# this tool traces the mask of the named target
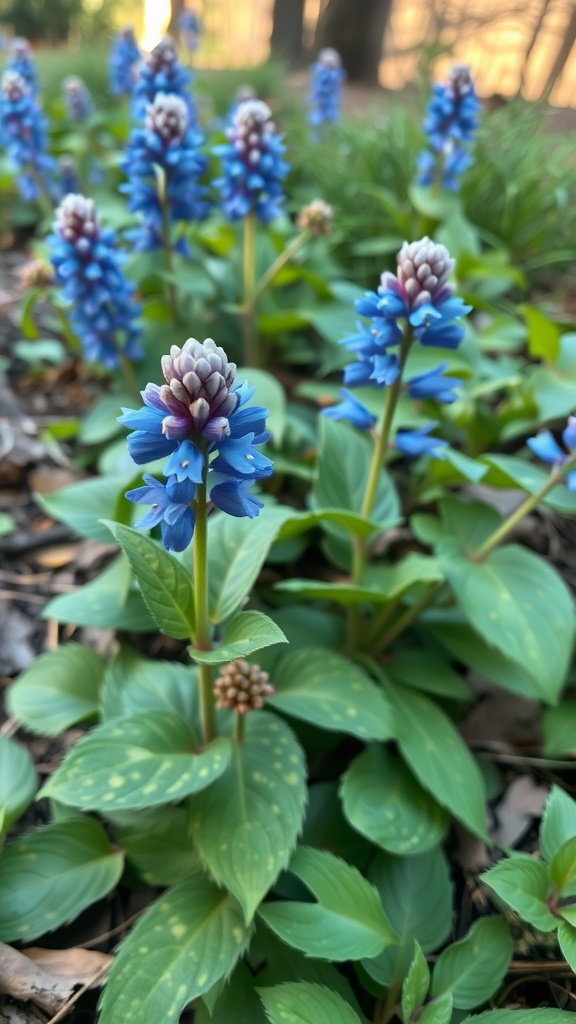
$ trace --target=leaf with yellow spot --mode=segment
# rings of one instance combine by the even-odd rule
[[[72,749],[41,792],[66,804],[80,808],[106,811],[136,809],[174,802],[207,787],[226,770],[232,749],[230,740],[224,737],[217,738],[205,749],[196,754],[197,740],[188,723],[176,713],[168,711],[154,711],[109,721],[94,729]]]
[[[187,1004],[207,991],[221,978],[228,976],[247,945],[250,934],[243,921],[242,911],[234,897],[217,887],[203,874],[178,885],[164,894],[143,916],[123,943],[111,969],[101,1002],[101,1019],[104,1024],[140,1024],[144,1021],[176,1024]]]
[[[258,989],[270,1024],[331,1024],[360,1024],[361,1019],[352,1008],[339,994],[319,985],[307,982],[288,982],[284,984]]]
[[[194,796],[190,802],[193,837],[197,852],[215,880],[234,894],[242,905],[247,921],[251,920],[259,903],[288,863],[302,825],[306,796],[304,755],[292,731],[282,720],[264,711],[247,716],[245,739],[235,747],[233,756],[224,774],[205,791]]]
[[[103,897],[115,887],[122,873],[124,855],[114,851],[100,823],[86,817],[74,817],[41,829],[17,839],[4,850],[0,862],[0,938],[7,942],[19,939],[29,940],[53,930],[73,919],[85,908]]]

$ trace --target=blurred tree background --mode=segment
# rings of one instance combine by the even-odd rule
[[[82,38],[100,36],[112,32],[119,16],[126,7],[122,0],[0,0],[0,25],[4,28],[9,28],[12,35],[25,37],[34,42],[45,42],[55,44],[66,42],[72,37]]]

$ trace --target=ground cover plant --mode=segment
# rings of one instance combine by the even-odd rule
[[[279,70],[262,68],[249,83],[196,76],[168,37],[141,61],[132,32],[123,31],[112,49],[107,103],[98,62],[91,83],[67,66],[60,91],[42,88],[26,43],[13,46],[0,84],[4,237],[27,237],[30,250],[15,342],[3,351],[3,384],[14,398],[22,435],[39,398],[66,400],[14,466],[44,462],[69,474],[65,487],[36,487],[35,502],[0,518],[6,560],[19,558],[25,516],[39,516],[68,543],[82,537],[84,561],[41,608],[51,643],[6,686],[7,725],[0,737],[0,977],[6,994],[0,1014],[27,1012],[27,1022],[95,1012],[101,1024],[159,1021],[378,1024],[559,1024],[573,1008],[576,965],[573,649],[574,615],[570,517],[576,510],[576,346],[569,280],[576,172],[566,142],[528,133],[536,112],[517,108],[483,114],[470,70],[457,65],[434,89],[422,125],[403,107],[359,123],[339,121],[343,74],[337,53],[323,50],[312,71],[309,110],[285,98]],[[37,942],[86,957],[64,983],[41,950],[41,980],[20,951]],[[187,51],[197,47],[201,24],[182,22]],[[102,984],[98,1011],[75,990]],[[108,908],[107,927],[91,927]]]

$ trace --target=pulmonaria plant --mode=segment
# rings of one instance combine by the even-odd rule
[[[17,177],[18,188],[22,197],[27,200],[42,198],[46,199],[50,194],[50,176],[54,169],[54,162],[47,150],[46,123],[35,93],[20,73],[8,69],[2,76],[0,109],[1,131],[3,143],[18,172]]]
[[[418,242],[404,243],[397,257],[397,273],[383,272],[378,292],[367,292],[356,304],[356,310],[370,321],[368,325],[359,324],[359,332],[341,343],[356,356],[356,361],[345,367],[344,382],[347,387],[370,386],[379,389],[392,386],[395,404],[403,383],[409,396],[416,399],[434,399],[444,404],[455,401],[454,389],[462,383],[459,379],[445,376],[446,363],[441,363],[430,371],[401,381],[410,348],[415,342],[427,347],[456,349],[464,336],[464,329],[455,321],[471,310],[454,293],[454,287],[447,281],[455,265],[446,248],[425,237]],[[412,456],[426,453],[441,457],[445,443],[429,435],[436,424],[432,423],[415,431],[399,431],[396,436],[396,447],[405,454]],[[347,419],[360,429],[369,429],[377,420],[350,392],[344,391],[342,404],[326,410],[325,414],[335,419]]]
[[[38,88],[38,76],[36,66],[31,54],[30,46],[28,40],[22,37],[17,37],[12,40],[9,49],[9,56],[6,69],[20,75],[25,81],[33,94],[37,94]]]
[[[80,187],[79,182],[77,167],[73,158],[69,156],[61,156],[58,162],[58,172],[57,181],[59,194],[59,198],[63,199],[69,194],[74,193],[78,193]]]
[[[479,124],[478,115],[482,107],[476,95],[469,67],[457,64],[452,67],[447,81],[443,84],[434,84],[432,97],[428,105],[423,127],[428,140],[428,148],[420,153],[418,164],[418,183],[425,186],[439,180],[448,191],[456,191],[459,186],[459,178],[474,160],[465,145],[472,142]]]
[[[80,77],[72,75],[65,78],[63,82],[63,93],[67,118],[71,121],[77,124],[84,124],[90,117],[93,110],[93,105],[91,96],[89,91]]]
[[[252,710],[259,710],[263,708],[266,698],[274,694],[275,690],[269,681],[269,674],[261,669],[258,664],[251,664],[245,659],[237,659],[224,665],[220,669],[220,674],[214,684],[214,694],[217,699],[217,707],[234,711],[243,716]]]
[[[193,536],[199,494],[223,511],[235,517],[255,517],[264,505],[249,493],[253,483],[272,474],[272,462],[256,448],[270,437],[265,427],[267,410],[258,406],[244,407],[255,391],[246,384],[235,383],[236,365],[228,361],[226,353],[211,338],[201,342],[189,338],[182,347],[174,346],[162,360],[162,369],[166,383],[161,386],[149,382],[143,393],[144,407],[138,410],[124,410],[120,422],[132,430],[127,440],[130,455],[138,465],[167,457],[165,469],[166,483],[145,474],[145,486],[126,492],[130,502],[152,505],[151,510],[135,524],[139,528],[151,528],[160,524],[163,545],[169,550],[180,551],[186,548]]]
[[[272,221],[280,212],[280,205],[284,199],[282,182],[289,168],[282,158],[285,149],[271,119],[271,112],[268,106],[260,100],[251,99],[239,104],[234,114],[232,124],[226,131],[228,140],[226,144],[215,147],[214,152],[222,159],[222,175],[215,183],[221,191],[223,212],[229,221],[238,221],[253,213],[263,222]]]
[[[560,470],[565,472],[564,479],[569,491],[576,492],[576,468],[566,472],[567,463],[573,463],[576,458],[576,416],[570,416],[562,434],[562,440],[567,452],[562,448],[549,430],[542,431],[537,436],[527,439],[527,444],[530,449],[539,459],[552,466],[554,470]]]
[[[136,121],[144,118],[149,105],[153,103],[158,93],[174,95],[183,100],[187,108],[191,125],[196,122],[196,112],[189,89],[193,74],[183,66],[179,59],[174,42],[169,36],[165,36],[144,59],[140,66],[133,94],[133,115]]]
[[[124,357],[139,359],[143,355],[139,341],[140,329],[137,323],[140,309],[134,299],[134,285],[126,279],[121,269],[122,255],[118,250],[115,232],[102,227],[97,217],[93,200],[77,194],[69,194],[57,209],[52,233],[47,240],[51,262],[55,268],[57,282],[63,286],[62,295],[71,305],[69,316],[72,327],[82,344],[87,360],[101,363],[110,370],[119,367]]]
[[[142,58],[135,36],[134,29],[127,26],[116,35],[109,58],[109,82],[111,94],[121,96],[131,96],[135,84],[137,71]]]
[[[133,129],[121,167],[129,178],[128,183],[119,187],[129,196],[129,210],[142,216],[142,223],[139,228],[127,233],[137,251],[145,251],[171,245],[171,228],[176,223],[202,219],[208,214],[209,206],[205,198],[206,190],[198,181],[206,169],[206,158],[198,152],[204,138],[190,123],[188,108],[183,100],[175,95],[159,93],[148,107],[144,127]],[[188,252],[185,240],[181,238],[174,246],[187,256]]]
[[[341,59],[337,51],[331,48],[321,50],[315,63],[311,69],[311,78],[308,121],[314,130],[314,137],[319,137],[318,129],[323,125],[337,123],[340,119],[340,109],[344,72],[342,68]]]

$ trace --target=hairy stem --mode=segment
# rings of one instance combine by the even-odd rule
[[[197,486],[195,504],[194,557],[194,573],[195,627],[194,646],[199,650],[207,651],[211,649],[211,631],[208,610],[207,545],[207,461],[206,459],[203,475],[203,482]],[[207,744],[216,736],[215,709],[212,672],[210,665],[198,664],[198,670],[200,685],[200,710],[204,743]]]
[[[242,316],[244,339],[244,361],[247,366],[258,367],[260,360],[259,346],[255,320],[255,301],[254,297],[255,285],[255,214],[251,212],[245,217],[244,232],[243,269],[243,291]]]
[[[156,170],[159,202],[162,216],[162,246],[167,274],[171,277],[174,273],[173,254],[171,240],[170,214],[166,187],[166,175],[163,169],[156,165]],[[178,300],[176,285],[173,280],[165,280],[166,288],[166,296],[174,325],[179,325]]]
[[[251,297],[252,311],[254,314],[256,304],[265,291],[275,278],[280,271],[307,241],[310,237],[310,231],[305,229],[283,250],[255,285]]]

